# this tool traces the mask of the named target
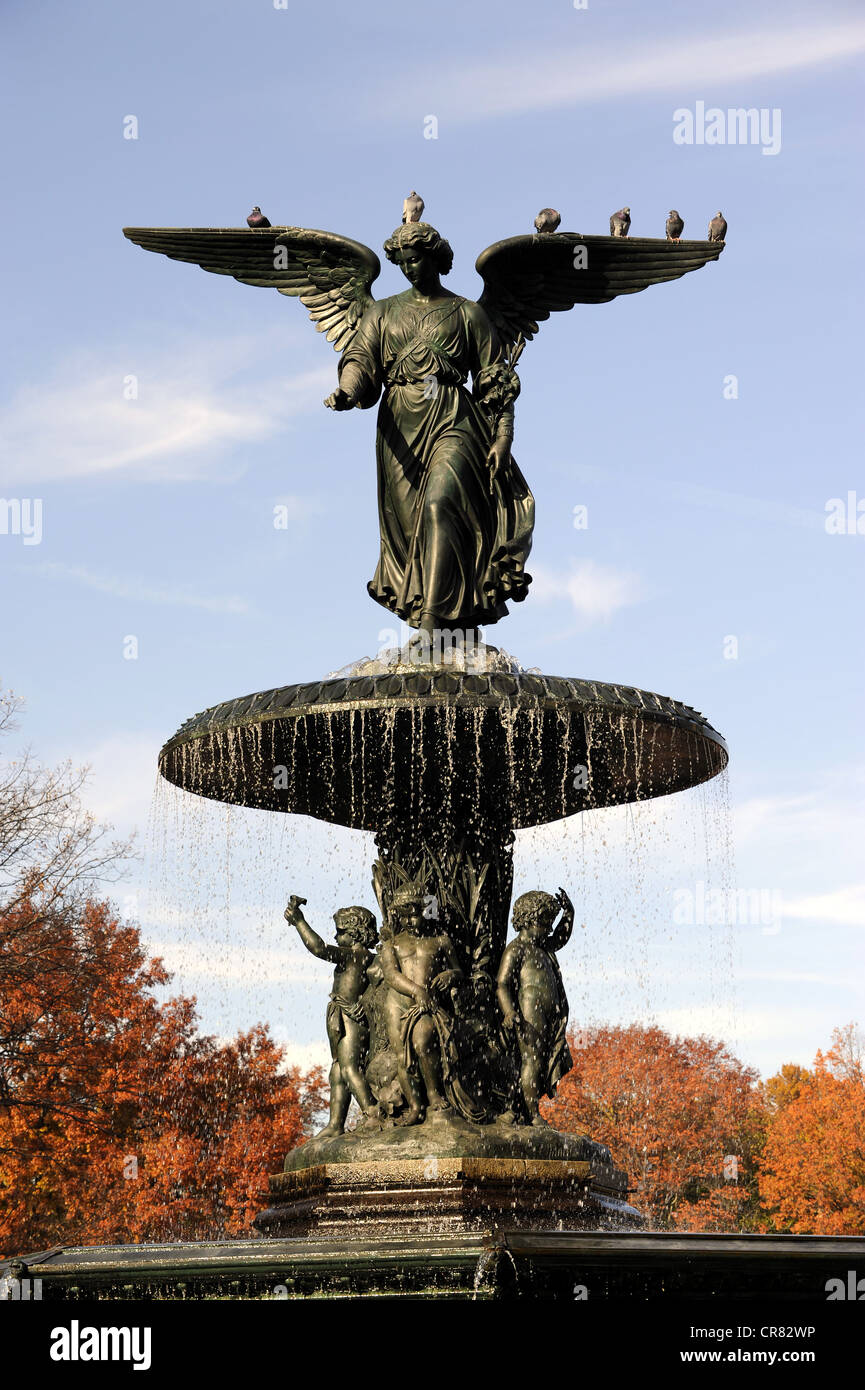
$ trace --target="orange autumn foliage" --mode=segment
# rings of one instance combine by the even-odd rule
[[[586,1134],[610,1147],[615,1164],[626,1171],[631,1185],[629,1200],[657,1226],[710,1230],[737,1230],[748,1224],[754,1200],[754,1160],[761,1141],[759,1097],[755,1090],[757,1073],[738,1062],[721,1043],[702,1037],[673,1037],[659,1027],[597,1027],[569,1037],[575,1066],[559,1084],[557,1097],[545,1107],[544,1116],[559,1129]]]
[[[833,1045],[825,1054],[818,1052],[812,1073],[801,1073],[796,1085],[781,1095],[769,1125],[761,1165],[759,1191],[773,1229],[831,1234],[865,1234],[865,1071],[861,1039],[852,1024],[833,1033]]]
[[[266,1176],[279,1168],[286,1151],[308,1136],[313,1115],[325,1104],[322,1073],[283,1068],[283,1052],[260,1025],[224,1044],[196,1032],[195,999],[179,997],[160,1002],[153,991],[170,980],[160,961],[147,959],[136,927],[119,923],[106,904],[89,901],[49,912],[25,898],[0,915],[0,1252],[13,1253],[56,1244],[210,1238],[243,1233],[266,1198]]]

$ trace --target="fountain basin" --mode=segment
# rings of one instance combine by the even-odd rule
[[[194,794],[232,804],[316,817],[334,823],[376,832],[387,822],[422,823],[444,818],[457,825],[490,818],[515,829],[546,823],[586,809],[643,800],[694,787],[720,773],[729,761],[725,740],[696,710],[670,698],[623,685],[514,672],[475,673],[421,665],[410,671],[340,677],[282,687],[223,702],[189,719],[160,752],[159,768],[168,781]]]

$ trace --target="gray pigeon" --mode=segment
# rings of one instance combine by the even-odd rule
[[[666,237],[668,241],[679,242],[684,228],[684,222],[677,210],[674,209],[670,211],[666,224]]]
[[[631,220],[629,207],[624,207],[613,214],[610,218],[610,234],[612,237],[627,238]]]
[[[710,242],[717,241],[724,241],[726,237],[727,227],[727,222],[719,210],[709,223],[708,230],[708,239]]]
[[[558,228],[561,221],[561,215],[554,208],[542,208],[534,220],[534,226],[538,234],[553,234]]]
[[[263,215],[260,208],[256,204],[246,219],[247,223],[250,228],[269,228],[271,224],[267,217]]]
[[[425,206],[423,199],[413,189],[405,200],[404,198],[402,220],[403,224],[420,222]]]

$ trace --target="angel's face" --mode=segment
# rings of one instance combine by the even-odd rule
[[[423,290],[435,287],[438,283],[438,277],[437,268],[433,259],[419,247],[408,246],[400,250],[397,254],[397,264],[413,287]]]

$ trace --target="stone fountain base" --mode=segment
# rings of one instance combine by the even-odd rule
[[[339,1136],[316,1136],[290,1151],[286,1157],[283,1171],[287,1174],[322,1165],[349,1164],[353,1165],[469,1158],[485,1159],[589,1162],[594,1170],[615,1173],[609,1149],[585,1136],[561,1133],[550,1126],[513,1125],[498,1121],[487,1124],[473,1124],[454,1111],[428,1112],[424,1122],[406,1128],[387,1120],[380,1130],[350,1130]]]
[[[627,1175],[614,1167],[609,1149],[586,1137],[560,1133],[549,1126],[475,1125],[453,1113],[428,1115],[424,1123],[406,1129],[391,1124],[379,1131],[314,1138],[288,1154],[284,1172],[270,1179],[271,1206],[257,1217],[255,1227],[268,1236],[314,1235],[342,1237],[362,1229],[365,1236],[434,1235],[510,1231],[631,1229],[642,1224],[640,1214],[627,1203]]]
[[[278,1175],[271,1179],[271,1194],[276,1204],[259,1215],[254,1225],[265,1235],[344,1238],[362,1231],[364,1239],[475,1234],[493,1237],[504,1231],[613,1230],[640,1226],[640,1214],[624,1200],[624,1175],[612,1169],[599,1174],[588,1161],[479,1158],[464,1158],[325,1164]]]

